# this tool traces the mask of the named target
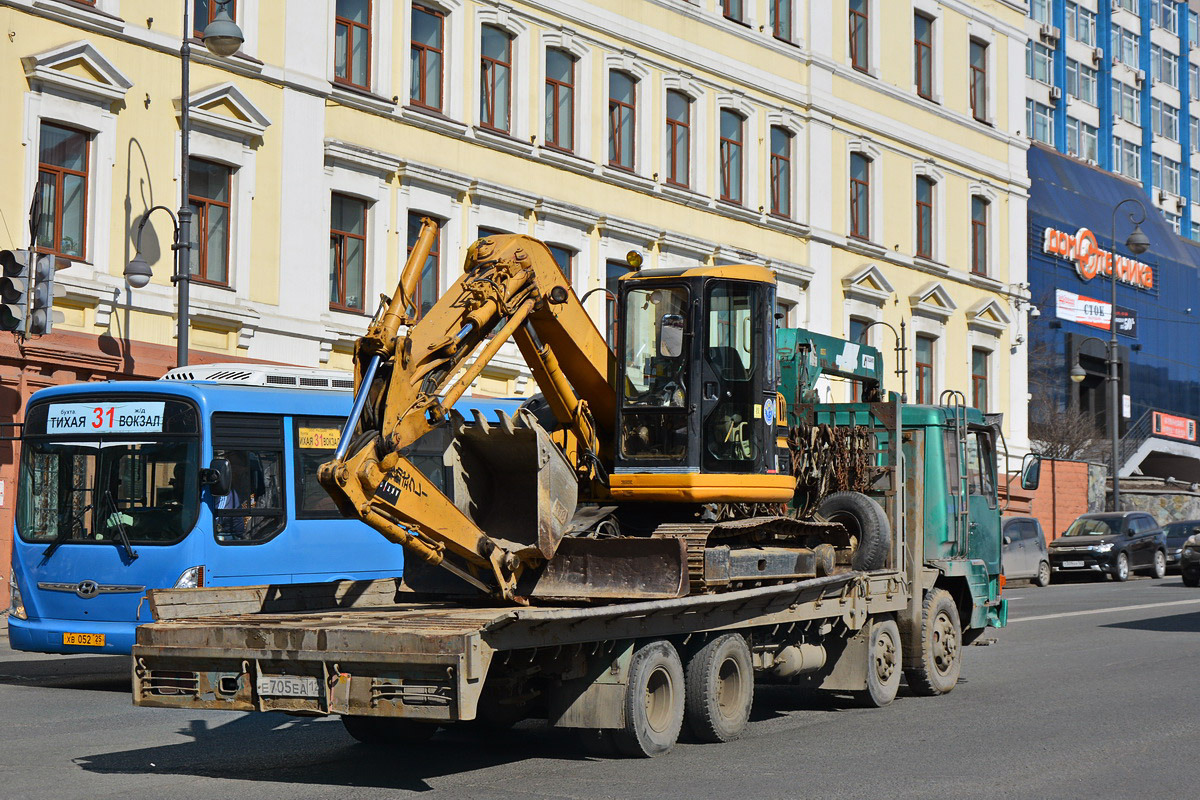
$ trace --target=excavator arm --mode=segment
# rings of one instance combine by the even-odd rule
[[[403,269],[396,292],[385,301],[355,350],[356,399],[333,460],[322,466],[318,477],[344,515],[358,517],[426,562],[442,566],[478,588],[512,601],[521,572],[552,558],[576,503],[579,487],[602,485],[611,467],[616,398],[613,388],[614,356],[544,244],[522,235],[497,235],[477,241],[469,248],[462,276],[417,320],[414,300],[417,283],[436,236],[436,223],[427,219]],[[536,450],[536,471],[557,476],[558,496],[547,498],[547,509],[526,532],[509,525],[490,533],[429,480],[404,455],[405,449],[448,420],[454,405],[509,338],[514,340],[559,424],[552,438],[527,416],[521,432],[509,430]],[[573,487],[564,472],[575,475]]]

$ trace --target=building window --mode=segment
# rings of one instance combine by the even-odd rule
[[[724,17],[733,21],[741,23],[744,22],[744,0],[721,0],[722,4],[722,12]]]
[[[1129,141],[1113,136],[1113,171],[1122,174],[1131,179],[1137,181],[1141,181],[1141,146]]]
[[[609,162],[612,166],[633,170],[635,166],[636,81],[626,73],[611,70],[609,78]]]
[[[914,19],[914,81],[918,95],[926,99],[933,99],[933,21],[921,14],[915,14]]]
[[[1049,22],[1050,8],[1050,0],[1030,0],[1029,5],[1029,14],[1032,19],[1036,21],[1044,24]]]
[[[197,159],[189,159],[189,205],[192,212],[190,273],[195,279],[227,286],[229,278],[228,271],[231,206],[230,202],[232,169],[227,166]]]
[[[1190,129],[1189,132],[1190,146],[1192,151],[1200,151],[1200,118],[1191,115],[1189,125]]]
[[[194,0],[193,11],[193,38],[202,38],[204,30],[217,16],[221,9],[222,4],[217,0]],[[233,21],[237,22],[237,3],[232,1],[225,4],[225,10]],[[83,0],[89,5],[95,5],[94,0]]]
[[[850,317],[847,330],[848,340],[854,344],[870,345],[866,335],[872,320],[856,317]],[[851,389],[850,402],[861,402],[863,398],[862,383],[858,381],[850,381]]]
[[[1080,6],[1073,2],[1066,2],[1066,21],[1067,35],[1076,40],[1088,46],[1096,46],[1096,13]]]
[[[547,51],[547,69],[545,94],[546,120],[545,140],[548,146],[567,151],[573,150],[574,84],[574,71],[575,61],[569,54],[561,50],[551,49]]]
[[[1178,56],[1156,45],[1152,45],[1151,52],[1151,68],[1152,78],[1174,88],[1178,88]]]
[[[1194,201],[1200,199],[1200,170],[1195,169],[1191,169],[1190,173],[1191,195]]]
[[[987,413],[988,382],[989,376],[988,372],[990,352],[981,348],[972,348],[972,405],[983,413]]]
[[[972,39],[970,43],[970,104],[972,115],[977,121],[987,122],[987,47],[985,43]]]
[[[632,270],[627,262],[618,260],[607,260],[606,265],[606,275],[605,279],[606,299],[605,307],[606,315],[605,337],[610,347],[615,347],[616,341],[616,329],[618,320],[617,313],[617,299],[620,277]]]
[[[1188,11],[1188,38],[1189,42],[1197,42],[1200,38],[1200,15],[1196,12]]]
[[[852,153],[850,160],[850,236],[869,240],[870,228],[870,175],[871,159],[861,153]]]
[[[1116,0],[1116,4],[1113,9],[1120,8],[1136,14],[1139,12],[1138,5],[1139,0]]]
[[[1125,64],[1135,69],[1139,69],[1140,36],[1137,34],[1118,25],[1114,25],[1112,29],[1112,51],[1114,60]]]
[[[1153,132],[1172,141],[1179,142],[1179,110],[1168,103],[1155,98],[1151,100],[1152,112],[1151,116]]]
[[[934,354],[935,338],[918,333],[916,337],[915,357],[916,365],[916,404],[930,404],[934,402]]]
[[[1094,162],[1098,161],[1098,131],[1096,127],[1083,122],[1072,117],[1068,117],[1067,123],[1068,149],[1069,154],[1078,158]]]
[[[1173,0],[1152,0],[1152,7],[1151,14],[1153,21],[1172,34],[1178,34],[1179,16],[1178,3]]]
[[[690,119],[691,101],[689,97],[678,91],[668,90],[666,97],[667,112],[666,119],[667,159],[667,174],[666,179],[669,184],[686,187],[690,184]]]
[[[1173,195],[1180,195],[1180,163],[1169,158],[1156,154],[1152,154],[1152,181],[1154,186]]]
[[[1182,226],[1182,215],[1170,212],[1164,210],[1162,213],[1164,217],[1174,230],[1175,234],[1180,235]]]
[[[867,72],[869,68],[869,0],[849,0],[849,40],[851,64],[853,68],[862,72]]]
[[[1049,107],[1031,100],[1026,100],[1026,125],[1031,137],[1037,141],[1050,145],[1054,145],[1053,128],[1053,109]]]
[[[792,6],[793,0],[769,0],[769,20],[772,31],[775,38],[788,42],[792,41]]]
[[[370,81],[371,17],[371,0],[337,0],[335,19],[335,81],[367,89]]]
[[[988,223],[989,201],[983,197],[973,196],[971,203],[971,271],[976,274],[987,275],[988,267]]]
[[[774,125],[770,132],[771,136],[770,145],[771,213],[776,216],[791,217],[791,166],[792,134],[785,129]]]
[[[437,10],[414,5],[412,11],[410,70],[410,100],[414,105],[440,111],[443,105],[444,13]]]
[[[86,133],[46,122],[40,124],[38,178],[42,213],[37,236],[37,247],[44,251],[78,259],[85,258],[85,243],[89,173],[89,137]]]
[[[512,53],[512,40],[508,33],[494,26],[484,25],[481,31],[481,98],[480,117],[482,126],[508,134],[510,128]]]
[[[1071,96],[1093,105],[1097,105],[1097,71],[1072,59],[1068,59],[1066,63],[1067,85],[1067,93]]]
[[[1026,75],[1030,78],[1046,84],[1051,84],[1053,80],[1053,49],[1032,40],[1028,40],[1026,48]]]
[[[1190,64],[1188,68],[1189,72],[1189,84],[1191,96],[1193,100],[1200,99],[1200,65]]]
[[[916,180],[916,256],[933,260],[933,207],[934,181],[924,176],[918,176]]]
[[[560,270],[569,283],[573,280],[573,262],[575,254],[574,250],[559,245],[549,244],[547,246],[555,262],[558,266]]]
[[[1115,80],[1112,87],[1113,97],[1113,111],[1123,119],[1137,125],[1141,124],[1140,116],[1142,99],[1141,92],[1129,85]]]
[[[362,312],[365,280],[367,203],[360,199],[334,193],[331,198],[330,247],[330,307],[336,309]]]
[[[720,113],[720,160],[721,176],[720,199],[732,203],[741,204],[743,197],[743,132],[744,120],[738,113],[723,109]]]
[[[413,304],[417,317],[424,316],[438,299],[440,273],[440,227],[442,223],[438,222],[439,228],[426,261],[422,268]],[[422,226],[422,219],[429,216],[418,212],[409,212],[408,219],[407,254],[411,254],[419,236]]]

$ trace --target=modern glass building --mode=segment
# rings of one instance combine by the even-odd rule
[[[1200,241],[1200,10],[1200,4],[1170,0],[1030,0],[1026,68],[1026,130],[1031,139],[1137,182],[1174,230]]]

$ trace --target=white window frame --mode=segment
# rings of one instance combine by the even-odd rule
[[[649,70],[633,54],[620,53],[605,55],[601,92],[601,113],[595,117],[603,121],[603,149],[596,160],[601,163],[604,174],[617,177],[627,177],[630,173],[648,178],[650,172],[652,143],[659,140],[652,135],[650,104],[646,101],[648,94],[654,91]],[[632,170],[612,166],[609,162],[609,151],[611,132],[608,108],[610,99],[610,74],[615,71],[625,73],[635,80],[634,103],[635,112],[634,133],[635,137],[634,162]]]
[[[393,71],[390,67],[393,62],[393,38],[382,34],[393,30],[394,23],[393,19],[394,5],[386,0],[372,0],[370,4],[371,12],[371,52],[368,59],[369,79],[366,91],[372,94],[389,98],[393,96]],[[335,82],[336,0],[330,0],[330,11],[328,24],[327,69],[327,79],[335,91],[356,92],[365,90],[358,88]],[[259,0],[238,0],[239,6],[243,2],[252,2],[257,6]],[[406,31],[411,23],[405,23]],[[405,61],[409,57],[405,50]],[[405,94],[409,91],[405,83]]]
[[[916,183],[918,178],[927,178],[933,182],[932,254],[928,260],[939,264],[944,263],[944,255],[947,251],[946,246],[947,229],[946,220],[946,177],[944,173],[932,165],[925,162],[915,162],[913,168],[912,184],[914,193],[913,198],[912,251],[916,259],[917,228],[916,203]]]
[[[709,149],[715,156],[710,162],[713,178],[712,196],[720,201],[720,115],[722,111],[732,111],[742,117],[742,199],[740,205],[726,200],[721,202],[750,210],[755,209],[762,205],[762,186],[759,167],[762,157],[762,147],[757,144],[760,140],[758,115],[755,108],[741,95],[723,93],[715,97],[715,118],[713,130],[716,146]]]
[[[863,137],[848,141],[845,156],[845,179],[844,183],[846,192],[844,205],[845,225],[845,235],[849,241],[864,241],[877,244],[882,241],[883,210],[882,201],[883,189],[882,150],[867,138]],[[851,235],[851,156],[857,153],[869,158],[869,187],[868,220],[869,236],[865,239],[860,239]]]
[[[973,200],[978,197],[986,201],[986,221],[987,241],[985,245],[987,265],[986,273],[981,277],[994,280],[1003,280],[1004,276],[1000,275],[1002,266],[999,259],[999,248],[1001,237],[999,226],[999,193],[991,186],[985,183],[973,182],[969,185],[967,213],[968,233],[967,263],[963,266],[968,275],[974,275],[970,261],[970,244],[973,234],[971,230]]]
[[[932,74],[931,101],[940,105],[944,103],[944,73],[942,56],[944,49],[944,30],[942,5],[934,0],[913,0],[913,15],[920,14],[932,20],[932,59],[931,70]],[[911,91],[917,95],[915,55],[915,20],[910,19],[910,57],[914,59],[910,63],[910,71]]]
[[[967,35],[967,50],[969,59],[971,43],[977,41],[985,46],[986,85],[984,90],[985,96],[985,107],[983,117],[986,123],[994,126],[996,122],[995,115],[997,104],[995,95],[997,83],[996,76],[997,63],[996,46],[996,34],[994,29],[969,20]],[[969,62],[966,69],[967,111],[969,117],[971,114],[970,102],[971,80],[971,72]]]
[[[465,51],[471,48],[462,47],[461,26],[465,24],[462,0],[405,0],[403,7],[405,13],[402,38],[400,43],[402,79],[399,95],[403,106],[411,107],[410,89],[411,83],[411,38],[413,4],[438,9],[444,14],[443,37],[443,93],[442,114],[454,121],[474,120],[478,114],[472,113],[468,114],[464,108],[464,94],[461,88],[465,85]],[[426,109],[413,107],[413,113],[428,115],[432,113]]]
[[[791,172],[789,189],[791,201],[791,213],[786,217],[770,217],[776,219],[785,219],[792,222],[803,223],[808,219],[807,194],[803,189],[808,184],[806,175],[808,160],[802,156],[806,151],[806,139],[807,129],[801,117],[795,113],[782,111],[769,111],[766,116],[765,129],[766,156],[763,166],[764,210],[770,216],[770,133],[772,128],[780,127],[791,135]]]
[[[510,96],[509,131],[507,135],[527,143],[534,134],[530,130],[530,92],[526,90],[529,78],[528,71],[530,41],[532,37],[528,26],[514,14],[504,7],[477,7],[475,13],[474,34],[470,57],[474,66],[472,121],[476,128],[476,135],[506,135],[482,127],[481,101],[482,93],[482,82],[479,77],[482,51],[482,29],[485,24],[503,30],[511,37]],[[544,104],[544,90],[541,94]],[[544,57],[543,53],[543,73],[544,77]]]
[[[596,118],[593,109],[593,82],[591,78],[593,70],[592,49],[579,37],[568,30],[541,31],[539,62],[541,82],[536,93],[537,101],[537,142],[544,144],[545,120],[546,113],[544,89],[547,71],[547,52],[553,48],[568,53],[575,59],[574,70],[574,101],[572,126],[574,145],[569,155],[553,148],[542,148],[539,152],[544,155],[562,156],[566,158],[573,156],[590,161],[593,155],[593,137],[590,130],[582,122]]]

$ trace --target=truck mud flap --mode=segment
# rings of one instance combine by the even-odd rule
[[[684,597],[688,592],[688,578],[686,544],[681,538],[628,538],[596,539],[568,537],[562,540],[553,559],[548,562],[525,594],[541,600],[577,600],[590,601],[626,599],[633,600],[666,599]]]

